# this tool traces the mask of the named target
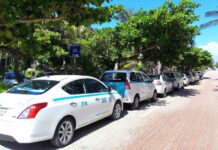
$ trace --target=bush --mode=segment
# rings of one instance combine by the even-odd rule
[[[0,83],[0,93],[1,93],[9,89],[10,87],[11,86],[2,85],[4,84]]]

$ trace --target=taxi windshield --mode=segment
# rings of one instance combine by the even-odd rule
[[[19,85],[9,90],[8,93],[21,94],[26,94],[37,95],[45,93],[47,91],[58,83],[58,81],[48,80],[33,80],[28,82],[27,82]]]

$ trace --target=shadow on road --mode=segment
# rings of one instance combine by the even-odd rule
[[[218,92],[218,89],[214,89],[213,91]]]
[[[197,96],[195,95],[200,94],[199,90],[191,89],[181,89],[178,91],[176,91],[170,94],[172,95],[169,95],[173,97],[178,96],[184,97]]]
[[[13,142],[5,142],[1,141],[0,144],[1,145],[7,149],[16,150],[53,150],[57,149],[53,147],[50,143],[50,142],[47,141],[34,143],[30,144],[21,144]]]
[[[51,141],[46,141],[34,143],[28,144],[21,144],[14,142],[8,142],[0,141],[0,150],[2,145],[4,147],[7,149],[16,150],[55,150],[58,148],[53,147],[50,142]],[[110,118],[106,118],[104,119],[99,121],[82,128],[75,131],[75,134],[72,143],[78,140],[95,131],[103,127],[108,125],[113,122]],[[119,119],[121,119],[126,115],[129,113],[125,110],[124,110],[121,118]]]
[[[212,79],[209,77],[203,77],[203,79]]]
[[[134,111],[139,111],[144,110],[142,111],[147,110],[151,107],[154,106],[165,106],[169,103],[165,102],[167,101],[163,99],[160,100],[159,98],[157,101],[153,102],[149,100],[147,100],[140,102],[140,105],[138,109],[136,110],[131,110]],[[125,108],[124,109],[129,111],[130,110],[131,111],[130,105],[125,105]]]

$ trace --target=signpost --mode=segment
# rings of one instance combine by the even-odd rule
[[[76,71],[76,58],[80,57],[80,53],[81,47],[79,44],[72,44],[68,46],[69,55],[72,57],[73,57],[74,63],[73,68],[73,72],[75,75]]]

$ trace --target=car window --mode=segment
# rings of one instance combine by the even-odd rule
[[[150,79],[147,75],[143,74],[144,80],[146,82],[150,82]]]
[[[35,95],[44,93],[50,89],[58,83],[59,83],[58,81],[48,80],[31,80],[33,81],[29,81],[19,85],[9,90],[8,93],[21,94],[30,94]]]
[[[164,73],[164,75],[165,75],[169,78],[175,78],[174,74],[172,73]]]
[[[127,76],[127,74],[123,72],[107,72],[103,74],[101,78],[102,81],[125,81]]]
[[[159,79],[158,80],[160,79],[160,75],[156,74],[158,75],[149,75],[148,74],[149,78],[155,79]]]
[[[96,80],[92,79],[86,79],[84,80],[85,82],[86,92],[88,93],[92,93],[107,92],[108,90],[106,89],[108,88],[103,85],[103,84]]]
[[[71,82],[62,87],[63,90],[69,94],[73,95],[76,94],[84,94],[85,92],[84,85],[84,81],[82,80],[78,80]]]
[[[144,82],[144,81],[143,77],[141,73],[136,73],[138,83],[139,82]]]
[[[135,72],[131,72],[130,75],[130,81],[137,81],[137,77]]]
[[[163,81],[169,81],[168,77],[164,75],[162,75]]]

